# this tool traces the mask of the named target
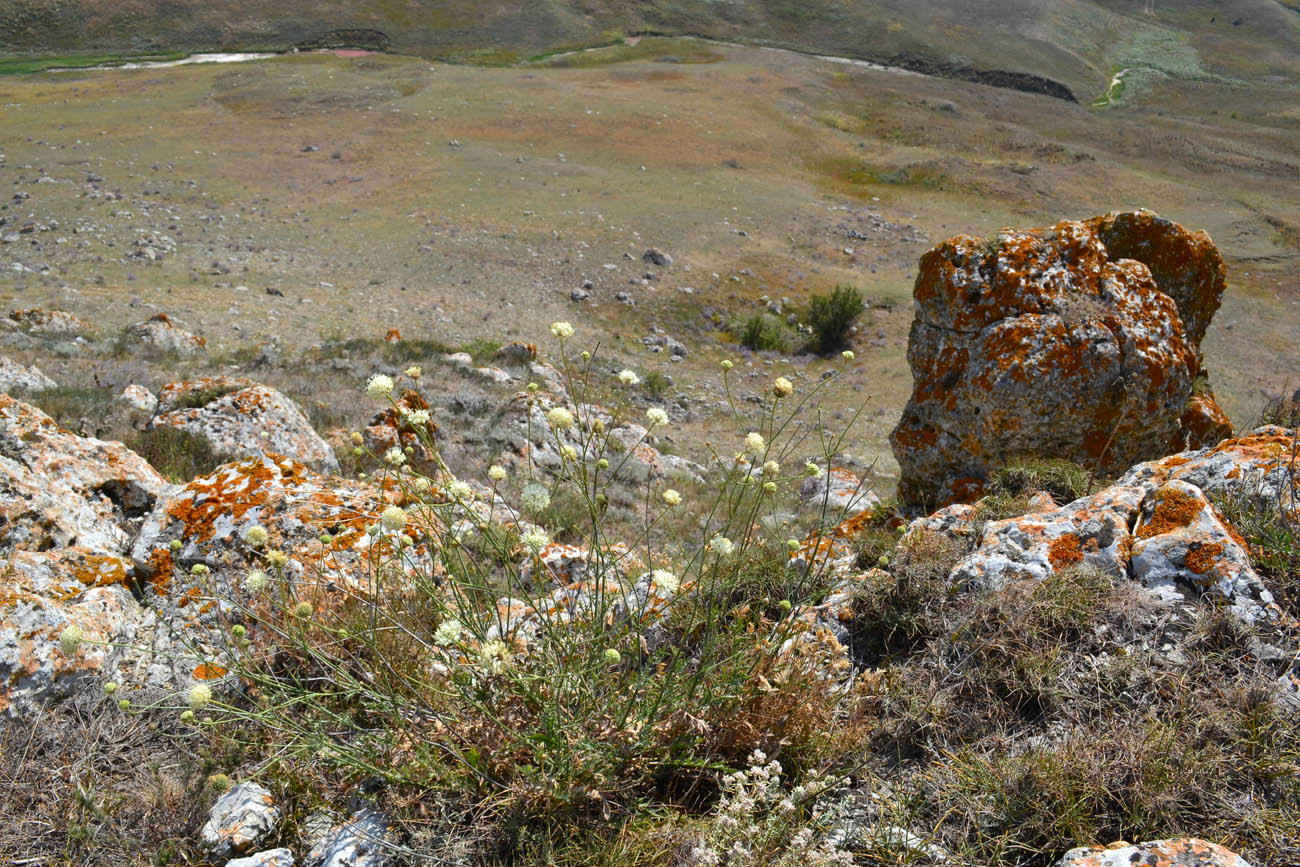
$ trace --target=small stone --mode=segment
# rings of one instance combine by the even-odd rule
[[[1094,846],[1071,849],[1055,867],[1132,867],[1136,865],[1175,864],[1179,867],[1252,867],[1243,858],[1220,845],[1193,838],[1176,838],[1172,839],[1109,847]]]
[[[668,267],[672,265],[673,261],[670,255],[655,248],[650,248],[644,252],[642,257],[645,262],[660,267]]]
[[[309,852],[304,862],[307,867],[381,867],[390,861],[396,841],[387,820],[382,814],[369,807],[354,814],[350,820],[327,833]]]
[[[246,782],[235,786],[220,797],[210,810],[208,819],[200,833],[202,844],[220,857],[247,852],[272,834],[279,823],[282,815],[270,791],[256,783]]]
[[[278,848],[261,852],[248,856],[228,861],[225,867],[294,867],[294,858],[291,850],[287,848]]]
[[[570,294],[570,300],[576,303],[586,301],[591,297],[591,293],[584,289],[573,289]]]

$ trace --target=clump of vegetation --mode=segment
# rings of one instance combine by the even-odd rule
[[[787,345],[784,326],[770,314],[759,313],[746,320],[740,332],[740,343],[747,348],[756,351],[773,351],[782,352],[787,349]]]
[[[813,334],[809,349],[819,354],[828,355],[846,348],[849,331],[856,319],[867,309],[859,289],[847,286],[837,286],[830,295],[814,295],[810,301],[806,323],[812,328]]]
[[[180,410],[205,407],[222,397],[240,390],[241,385],[221,384],[214,384],[204,388],[195,388],[185,391],[172,405],[171,409]]]
[[[210,472],[230,458],[216,452],[207,437],[179,428],[161,425],[142,431],[131,431],[122,438],[126,446],[141,456],[163,476],[173,481],[183,483]]]

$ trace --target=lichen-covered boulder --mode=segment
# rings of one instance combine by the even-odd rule
[[[1075,460],[1106,474],[1178,448],[1199,447],[1231,434],[1204,381],[1199,344],[1224,288],[1222,260],[1205,233],[1191,233],[1146,211],[1059,223],[1046,229],[1006,229],[990,240],[958,235],[923,255],[914,291],[916,313],[907,348],[915,389],[891,441],[901,468],[900,495],[908,504],[940,504],[977,499],[991,471],[1014,457],[1044,455]]]
[[[111,414],[125,422],[134,429],[143,430],[147,428],[158,408],[158,398],[144,386],[137,384],[129,384],[114,399],[111,405]]]
[[[1112,575],[1134,579],[1164,599],[1211,597],[1245,622],[1286,620],[1250,563],[1248,545],[1210,502],[1210,496],[1239,500],[1259,508],[1290,508],[1300,518],[1300,476],[1289,469],[1297,448],[1296,432],[1268,426],[1208,449],[1185,452],[1134,466],[1111,487],[1058,508],[986,523],[977,546],[949,574],[954,585],[978,589],[995,589],[1017,579],[1044,579],[1063,569],[1083,562]],[[945,527],[944,515],[962,507],[954,506],[914,523],[914,527]]]
[[[1082,847],[1071,850],[1057,863],[1056,867],[1149,867],[1252,867],[1243,858],[1220,845],[1193,838],[1177,838],[1134,844],[1122,843],[1106,847]]]
[[[201,842],[217,857],[225,857],[250,851],[268,838],[279,824],[282,814],[270,791],[255,782],[245,782],[234,786],[220,796],[209,812],[209,816],[200,833]]]
[[[292,851],[287,848],[277,848],[260,852],[244,857],[231,860],[226,863],[225,867],[294,867],[295,861]]]
[[[206,349],[206,339],[178,326],[165,313],[159,313],[142,322],[137,323],[129,327],[126,332],[128,339],[136,341],[153,349],[165,352],[171,352],[184,356],[194,355]]]
[[[879,497],[853,472],[845,468],[833,467],[827,472],[804,480],[800,488],[800,499],[804,505],[815,510],[825,510],[830,513],[852,514],[879,505]]]
[[[1279,614],[1272,596],[1251,566],[1247,544],[1206,498],[1200,489],[1184,481],[1172,480],[1152,491],[1143,502],[1131,551],[1130,572],[1135,579],[1164,596],[1183,596],[1183,586],[1197,594],[1212,594],[1226,602],[1237,616],[1245,622],[1274,618]]]
[[[0,579],[0,715],[22,715],[31,712],[46,700],[64,697],[96,681],[110,670],[120,654],[119,646],[137,638],[144,611],[131,592],[132,562],[114,555],[74,547],[48,551],[11,551]],[[60,637],[71,628],[80,640],[61,644]]]
[[[88,330],[86,324],[76,316],[66,311],[49,311],[39,308],[12,311],[9,315],[8,319],[19,328],[31,334],[39,334],[57,337],[75,337],[84,335]]]
[[[24,366],[4,356],[0,356],[0,391],[7,392],[13,390],[36,391],[51,389],[57,387],[57,383],[48,377],[36,366]]]
[[[217,453],[236,458],[268,452],[282,454],[320,470],[337,471],[338,463],[333,450],[316,432],[297,404],[278,391],[244,378],[207,377],[168,384],[160,391],[154,425],[179,428],[207,438]]]
[[[38,551],[76,546],[104,553],[121,554],[129,544],[130,528],[170,486],[145,460],[120,443],[81,437],[60,428],[49,416],[29,405],[0,394],[0,553],[18,549]]]

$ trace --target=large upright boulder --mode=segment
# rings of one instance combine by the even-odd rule
[[[1005,229],[989,240],[958,235],[923,255],[914,291],[916,313],[909,340],[908,358],[915,389],[891,441],[901,468],[900,496],[909,503],[936,505],[977,499],[991,471],[1015,457],[1047,456],[1072,459],[1104,473],[1117,473],[1137,462],[1182,449],[1210,445],[1231,434],[1231,426],[1215,402],[1201,364],[1200,341],[1224,291],[1224,265],[1210,238],[1143,211],[1059,223],[1046,229]]]

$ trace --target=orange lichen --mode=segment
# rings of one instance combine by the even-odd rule
[[[1197,542],[1189,545],[1187,551],[1184,564],[1190,571],[1199,575],[1203,575],[1215,569],[1218,559],[1225,549],[1224,543],[1214,542]]]
[[[1074,533],[1066,533],[1051,540],[1049,544],[1049,559],[1055,569],[1061,569],[1083,561],[1083,555],[1079,536]]]
[[[1166,487],[1157,492],[1158,502],[1150,518],[1137,532],[1138,539],[1144,539],[1172,532],[1190,526],[1196,519],[1203,507],[1203,503],[1191,494],[1174,487]]]

